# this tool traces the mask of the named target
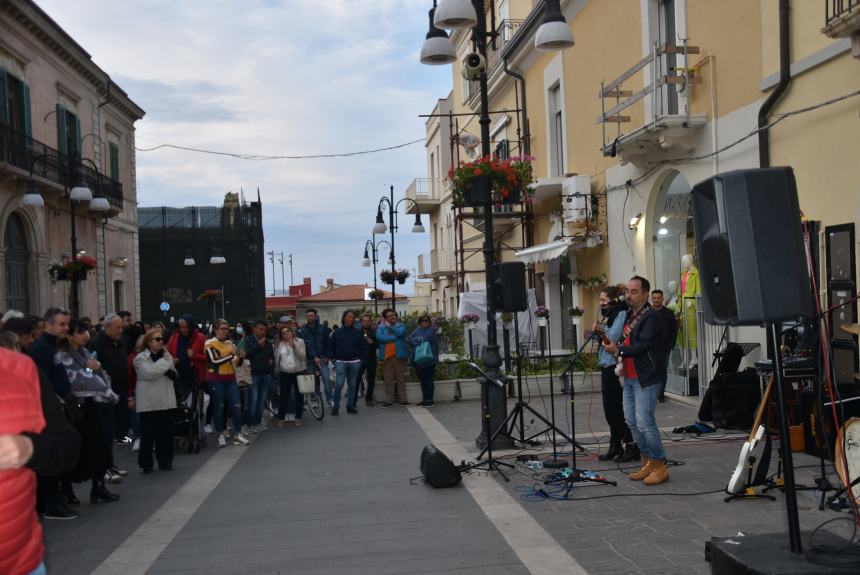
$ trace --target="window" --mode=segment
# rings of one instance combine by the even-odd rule
[[[113,283],[113,297],[114,311],[121,310],[125,309],[124,302],[124,282],[120,280],[115,280]]]
[[[675,20],[676,16],[675,0],[658,0],[657,38],[660,45],[678,45]],[[668,84],[663,95],[663,111],[667,114],[678,114],[678,97],[677,86],[673,84]],[[672,75],[677,65],[677,56],[673,54],[666,54],[662,56],[662,67],[665,74]]]
[[[56,108],[58,143],[58,149],[61,154],[68,155],[74,155],[79,151],[80,133],[80,123],[77,115],[58,104]]]
[[[557,84],[550,88],[548,94],[549,110],[550,154],[550,176],[560,176],[564,175],[564,129],[563,106],[560,84]]]
[[[31,137],[31,119],[29,87],[23,81],[0,68],[0,124],[6,124],[14,131]]]
[[[119,181],[119,145],[115,142],[111,141],[108,145],[109,159],[109,177],[115,181]]]

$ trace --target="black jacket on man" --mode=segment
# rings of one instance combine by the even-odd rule
[[[634,327],[630,335],[630,345],[619,345],[619,353],[622,358],[633,358],[639,382],[642,388],[661,383],[661,375],[665,364],[663,360],[664,354],[664,340],[662,323],[658,314],[650,306],[643,311],[641,317]],[[627,314],[633,314],[632,310]]]
[[[657,314],[661,321],[663,337],[663,347],[662,352],[666,357],[675,346],[678,330],[678,322],[673,311],[663,305],[659,310],[652,308]]]
[[[331,359],[341,361],[366,360],[368,344],[361,330],[357,326],[348,327],[344,326],[333,332],[329,341],[329,352]]]
[[[41,336],[35,341],[28,351],[30,356],[34,361],[40,370],[47,375],[56,395],[64,397],[71,392],[71,385],[68,379],[65,368],[59,363],[55,363],[54,358],[58,350],[57,347],[58,338],[44,331]]]
[[[95,340],[92,346],[92,351],[97,354],[97,359],[109,376],[111,380],[111,386],[114,392],[120,396],[122,402],[128,397],[128,370],[127,355],[125,351],[125,344],[122,338],[115,340],[102,333]]]
[[[365,341],[370,340],[367,344],[367,353],[363,359],[364,364],[371,366],[375,369],[378,359],[378,353],[379,343],[376,337],[376,330],[374,326],[366,329],[360,326],[359,328],[365,338]]]
[[[244,342],[245,359],[249,361],[252,375],[271,375],[274,370],[274,344],[266,338],[261,346],[255,334],[252,334],[245,337]]]
[[[38,474],[44,476],[56,476],[73,469],[78,462],[81,443],[81,438],[77,431],[68,420],[64,412],[63,407],[58,398],[53,391],[51,383],[44,371],[39,368],[40,389],[42,410],[46,425],[42,432],[37,434],[25,433],[31,439],[33,446],[33,453],[26,466]]]

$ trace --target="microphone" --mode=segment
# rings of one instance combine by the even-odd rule
[[[504,389],[506,385],[502,382],[492,378],[476,364],[473,362],[468,362],[468,365],[478,372],[489,382],[494,384],[498,387]]]

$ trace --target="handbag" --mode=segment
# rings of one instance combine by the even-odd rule
[[[68,420],[73,426],[78,427],[83,424],[85,415],[82,407],[79,403],[77,397],[72,394],[68,394],[63,398],[59,398],[63,406],[64,412]]]
[[[414,361],[415,365],[421,367],[432,364],[435,360],[430,342],[424,341],[415,348]]]
[[[315,391],[315,378],[313,375],[303,374],[299,374],[297,377],[299,393],[303,394],[312,393]]]

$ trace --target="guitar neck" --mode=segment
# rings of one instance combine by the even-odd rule
[[[752,442],[755,437],[756,432],[762,421],[764,410],[766,406],[773,388],[775,377],[773,373],[770,374],[767,385],[758,409],[756,415],[750,434],[749,441]]]

